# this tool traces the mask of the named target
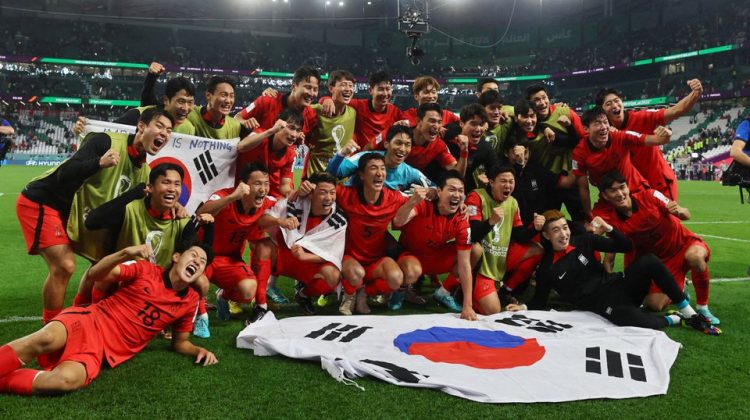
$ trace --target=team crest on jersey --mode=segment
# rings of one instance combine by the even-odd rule
[[[469,205],[467,208],[468,213],[471,218],[471,216],[475,216],[478,214],[478,210],[476,206],[472,205]]]
[[[531,182],[531,186],[534,191],[538,190],[538,185],[536,179],[532,179]]]
[[[572,169],[574,170],[578,170],[578,164],[576,160],[571,160]]]
[[[131,188],[132,184],[132,183],[131,179],[127,176],[123,174],[124,175],[121,175],[117,183],[114,195],[114,197],[116,197],[127,191]]]
[[[583,255],[579,255],[578,258],[578,259],[584,266],[588,264],[589,260]]]
[[[150,231],[146,236],[145,243],[150,245],[153,251],[152,258],[151,256],[152,263],[156,263],[155,259],[159,252],[162,242],[164,233],[161,231]]]

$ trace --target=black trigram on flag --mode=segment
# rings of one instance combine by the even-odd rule
[[[350,342],[364,334],[368,329],[372,329],[372,327],[366,326],[360,326],[337,323],[330,323],[322,328],[311,332],[305,336],[306,338],[319,339],[326,341]]]
[[[606,363],[607,375],[611,377],[624,378],[624,367],[621,353],[610,350],[605,350],[606,357],[603,360],[601,355],[602,349],[599,347],[588,347],[586,350],[586,373],[602,374],[602,365]],[[646,374],[643,362],[642,357],[636,354],[626,353],[627,365],[631,379],[636,381],[647,382]]]
[[[205,185],[218,175],[218,171],[215,166],[211,155],[209,150],[205,152],[194,158],[193,160],[196,170],[197,170],[203,184]]]

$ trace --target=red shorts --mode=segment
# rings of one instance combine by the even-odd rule
[[[473,295],[472,299],[473,303],[473,309],[478,313],[483,314],[479,301],[483,298],[493,293],[497,293],[496,284],[495,280],[484,276],[480,274],[477,274],[473,287]]]
[[[62,323],[67,332],[67,340],[62,353],[57,360],[52,359],[50,370],[65,361],[71,361],[83,364],[86,371],[86,379],[84,385],[87,385],[99,375],[104,357],[104,346],[103,337],[95,321],[95,316],[86,307],[70,307],[65,309],[52,320]]]
[[[240,281],[247,279],[251,279],[256,280],[256,277],[250,266],[241,260],[226,256],[216,256],[213,261],[206,269],[204,273],[211,283],[222,289],[229,290],[235,289]]]
[[[276,265],[276,275],[281,275],[289,277],[301,282],[306,285],[310,283],[315,275],[325,266],[330,266],[337,269],[336,265],[329,262],[303,262],[298,260],[284,244],[278,244],[277,248]]]
[[[28,253],[32,255],[38,254],[40,250],[57,245],[66,245],[71,243],[67,235],[65,225],[62,220],[58,211],[46,205],[41,205],[30,200],[20,193],[16,203],[16,211],[26,243]]]
[[[710,258],[710,250],[706,243],[699,237],[692,237],[687,242],[683,248],[673,256],[667,259],[662,259],[662,262],[675,279],[678,285],[681,289],[684,288],[684,283],[689,267],[685,257],[687,250],[692,246],[696,245],[704,248],[707,252],[707,262]],[[650,287],[649,294],[654,293],[664,293],[656,285],[653,281]]]
[[[410,257],[418,260],[422,268],[422,273],[428,275],[434,275],[452,272],[457,260],[457,252],[456,247],[444,247],[436,249],[429,254],[418,254],[408,251],[403,252],[399,257],[398,262]]]

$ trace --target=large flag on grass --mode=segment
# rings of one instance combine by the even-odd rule
[[[237,154],[236,147],[239,139],[225,140],[211,139],[177,133],[172,133],[169,142],[156,156],[148,156],[148,163],[152,168],[161,163],[167,162],[176,164],[182,168],[185,174],[179,201],[187,210],[191,214],[214,192],[220,189],[234,186],[235,166]],[[88,120],[85,129],[85,133],[94,132],[106,132],[135,133],[135,127],[126,125],[94,120]]]
[[[358,377],[372,376],[396,385],[439,389],[449,394],[481,402],[499,403],[514,402],[553,402],[601,398],[626,398],[665,394],[669,384],[669,371],[681,346],[660,331],[629,327],[618,327],[595,314],[587,312],[561,312],[528,311],[516,313],[501,313],[473,322],[465,321],[453,314],[386,316],[331,316],[297,317],[278,320],[270,313],[258,323],[246,327],[238,336],[236,342],[238,348],[252,349],[257,356],[280,355],[319,362],[336,379],[346,382]]]

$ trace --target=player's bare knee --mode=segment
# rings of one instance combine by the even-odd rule
[[[335,287],[341,280],[341,272],[337,269],[333,267],[327,266],[321,269],[320,273],[324,281],[327,285],[331,287]]]
[[[244,280],[240,282],[237,286],[238,291],[241,297],[246,301],[252,300],[255,296],[257,289],[257,281],[249,279],[248,280]]]
[[[83,372],[73,369],[69,369],[65,368],[58,372],[53,371],[54,375],[50,383],[51,387],[51,390],[56,390],[62,392],[72,392],[82,387],[85,382],[85,369]]]
[[[692,247],[687,251],[685,255],[685,259],[689,267],[693,271],[702,272],[707,269],[707,254],[703,248],[699,247]]]
[[[62,281],[67,282],[72,276],[75,271],[75,258],[64,258],[58,260],[54,265],[50,267],[50,274],[58,281]]]
[[[395,270],[390,270],[386,272],[385,280],[392,289],[396,289],[400,287],[404,282],[404,276],[403,272],[399,269],[393,269]]]

